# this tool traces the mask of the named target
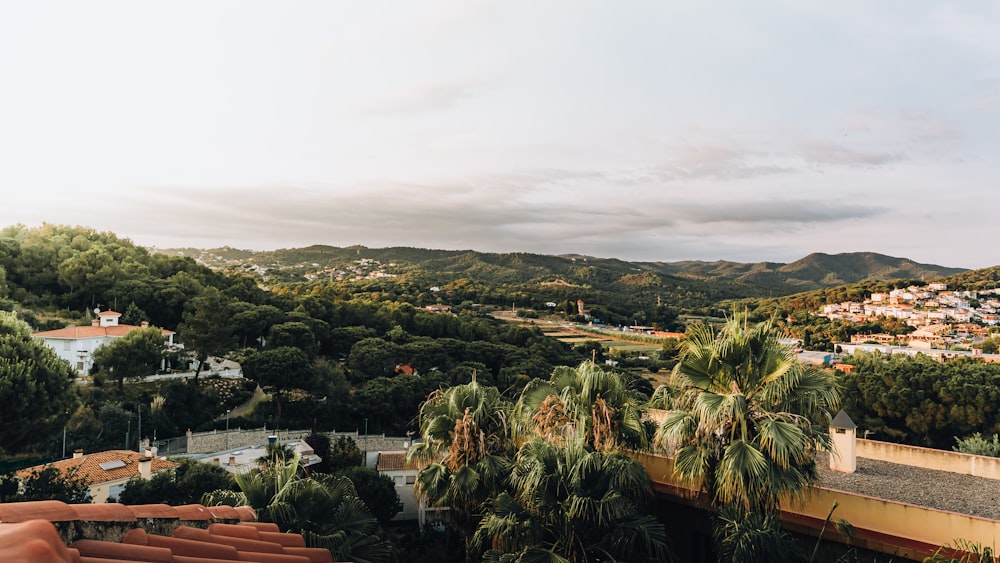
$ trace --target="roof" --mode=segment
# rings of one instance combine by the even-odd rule
[[[844,410],[840,410],[836,416],[832,419],[831,426],[833,428],[850,430],[857,429],[856,425]]]
[[[123,314],[110,310],[105,310],[107,311],[102,311],[97,314],[100,317],[121,317],[122,315]]]
[[[136,561],[152,562],[217,563],[221,560],[235,560],[283,563],[333,563],[331,554],[327,549],[306,547],[305,539],[301,534],[281,533],[276,524],[256,522],[256,513],[249,507],[207,507],[200,505],[173,507],[166,505],[123,505],[115,503],[100,505],[71,505],[56,501],[37,501],[0,504],[0,561],[17,563],[43,561],[57,563],[78,563],[114,560],[119,562]],[[103,535],[103,539],[85,536],[86,534]],[[107,541],[112,536],[121,541]]]
[[[47,464],[30,467],[17,471],[16,476],[23,478],[29,476],[32,472],[42,470],[48,467],[54,467],[64,474],[75,470],[75,476],[83,480],[88,486],[132,477],[140,474],[138,464],[139,460],[146,458],[143,454],[128,450],[110,450],[85,455]],[[151,459],[151,472],[156,472],[177,466],[174,462],[157,457]]]
[[[406,452],[379,452],[376,464],[376,471],[383,471],[419,470],[428,464],[414,461],[406,462]]]
[[[141,329],[142,327],[131,325],[97,326],[87,325],[89,326],[78,326],[32,333],[34,337],[42,338],[65,339],[80,339],[106,337],[122,337],[134,330]],[[175,332],[165,329],[161,329],[162,335],[171,335]]]

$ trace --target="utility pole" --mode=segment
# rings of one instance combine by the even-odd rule
[[[226,432],[225,449],[228,450],[229,448],[229,421],[231,409],[227,409],[226,414]]]

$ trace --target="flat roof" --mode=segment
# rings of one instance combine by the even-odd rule
[[[859,457],[857,459],[857,469],[853,474],[829,470],[828,454],[823,453],[817,459],[820,486],[857,494],[1000,521],[1000,480],[924,468]]]

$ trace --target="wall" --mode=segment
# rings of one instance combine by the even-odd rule
[[[939,546],[948,544],[953,545],[960,539],[991,547],[1000,544],[1000,522],[966,515],[818,487],[813,487],[804,500],[796,503],[783,501],[781,516],[786,529],[817,536],[832,508],[837,505],[832,517],[846,520],[854,529],[851,545],[921,561]],[[689,485],[682,484],[674,477],[672,459],[658,455],[637,453],[632,455],[644,465],[657,493],[671,502],[708,509],[707,500]],[[823,537],[836,541],[847,541],[828,529]]]
[[[268,436],[277,434],[280,440],[304,438],[313,432],[307,429],[297,430],[282,430],[276,431],[272,429],[262,428],[260,429],[229,429],[227,442],[227,430],[221,430],[208,432],[194,433],[188,435],[186,453],[211,453],[223,451],[227,449],[236,449],[262,445],[267,441]],[[410,439],[405,437],[387,437],[383,435],[365,435],[354,432],[330,432],[325,434],[333,441],[340,436],[348,436],[354,440],[362,452],[395,451],[408,449]]]
[[[902,465],[914,466],[992,479],[1000,479],[1000,458],[990,457],[883,442],[872,440],[858,439],[856,445],[857,457],[885,461]]]

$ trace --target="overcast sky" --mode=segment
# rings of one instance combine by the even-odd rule
[[[1000,264],[995,248],[1000,232],[1000,4],[995,1],[622,1],[457,1],[130,2],[4,2],[0,13],[0,226],[49,222],[107,229],[143,245],[270,249],[322,244],[569,253],[637,260],[793,261],[812,252],[872,251],[958,268]]]

